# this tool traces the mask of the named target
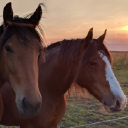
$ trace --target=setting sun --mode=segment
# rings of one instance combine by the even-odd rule
[[[121,30],[128,30],[128,24],[127,26],[121,27]]]
[[[3,21],[2,13],[3,15],[3,9],[6,4],[11,1],[12,3],[12,7],[14,11],[14,15],[26,16],[36,8],[38,4],[43,2],[44,1],[46,8],[46,10],[44,7],[43,12],[42,19],[40,23],[44,26],[44,32],[45,40],[47,45],[66,39],[82,38],[86,37],[88,30],[93,27],[94,29],[94,34],[93,38],[98,38],[102,33],[103,35],[104,30],[107,29],[107,33],[105,41],[107,42],[109,50],[120,51],[128,51],[128,18],[127,13],[128,15],[128,10],[127,6],[128,4],[128,0],[110,0],[112,1],[104,0],[72,0],[62,0],[64,1],[56,0],[53,1],[49,0],[31,0],[31,4],[30,5],[30,0],[25,0],[25,2],[22,0],[17,1],[15,0],[1,0],[0,5],[0,23],[2,23]]]

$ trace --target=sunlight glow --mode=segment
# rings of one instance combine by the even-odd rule
[[[128,24],[127,26],[121,27],[121,30],[128,30]]]

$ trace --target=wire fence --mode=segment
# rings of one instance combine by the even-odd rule
[[[98,124],[110,122],[115,121],[121,120],[127,118],[128,118],[128,116],[124,116],[126,117],[122,117],[114,119],[102,121],[89,124],[83,125],[72,127],[67,127],[70,128],[75,128],[88,127],[94,125],[98,125]]]
[[[68,128],[77,128],[86,127],[86,128],[93,125],[96,125],[109,122],[121,120],[127,118],[128,118],[128,116],[124,116],[126,117],[122,117],[109,120],[101,121],[88,124],[84,125],[77,126],[67,127]],[[8,128],[5,126],[0,126],[0,128]],[[19,128],[21,127],[16,127]]]

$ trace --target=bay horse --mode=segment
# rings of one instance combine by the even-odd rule
[[[28,117],[33,116],[38,113],[42,103],[42,98],[39,90],[38,83],[38,62],[41,51],[43,52],[43,41],[40,36],[36,29],[36,26],[38,26],[40,20],[42,15],[42,10],[40,4],[38,7],[31,17],[27,19],[18,17],[18,16],[13,17],[13,11],[11,5],[11,3],[9,3],[4,7],[3,14],[3,23],[0,27],[0,87],[2,87],[7,80],[10,84],[15,96],[15,102],[17,107],[17,111],[21,116]],[[9,92],[4,92],[8,95],[8,99],[10,97],[7,93]]]
[[[105,38],[106,32],[101,36],[97,39],[92,39],[93,35],[93,29],[90,29],[86,37],[87,38],[80,39],[64,40],[51,45],[47,47],[47,50],[45,54],[45,62],[40,58],[38,66],[39,68],[39,87],[42,97],[42,105],[40,111],[34,116],[30,118],[22,118],[18,113],[14,100],[14,94],[8,82],[2,87],[1,91],[4,107],[4,113],[2,119],[0,123],[4,125],[13,126],[19,126],[22,128],[57,128],[58,123],[64,115],[66,111],[66,99],[65,95],[66,91],[71,88],[73,83],[77,83],[81,88],[85,88],[104,105],[107,111],[112,112],[117,112],[122,110],[125,108],[127,100],[112,70],[111,65],[112,59],[111,61],[111,56],[108,50],[103,42]]]

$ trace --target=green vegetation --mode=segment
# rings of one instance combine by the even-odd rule
[[[66,128],[80,126],[79,128],[114,128],[112,127],[119,128],[127,128],[128,126],[128,118],[123,119],[121,120],[104,123],[99,124],[90,126],[88,124],[94,123],[96,122],[110,120],[122,117],[128,116],[128,106],[121,112],[113,114],[106,113],[106,112],[100,103],[95,99],[88,95],[87,94],[87,98],[76,98],[76,96],[74,94],[70,99],[68,95],[67,96],[67,105],[68,105],[66,114],[65,115],[61,121],[58,126],[58,128]],[[128,58],[128,52],[112,52],[113,60],[114,58],[113,69],[115,74],[122,87],[123,90],[127,96],[128,98],[128,62],[127,60],[127,65],[125,65],[125,54],[126,54]],[[8,128],[18,128],[16,127],[5,127]],[[0,127],[1,128],[6,128],[4,127]],[[81,126],[83,125],[87,125],[85,126]]]
[[[80,126],[79,128],[114,128],[112,127],[119,128],[127,128],[128,126],[128,118],[127,118],[120,120],[104,123],[94,125],[90,126],[88,124],[94,123],[96,122],[110,120],[122,117],[128,116],[128,106],[121,112],[113,114],[106,113],[106,112],[100,103],[95,99],[89,97],[85,99],[78,99],[77,99],[73,97],[69,98],[67,97],[68,100],[67,105],[68,103],[67,111],[65,115],[61,121],[58,126],[58,128],[64,128]],[[125,65],[125,55],[126,54],[128,58],[128,52],[111,52],[114,60],[113,63],[113,70],[117,78],[121,85],[123,90],[127,96],[128,98],[128,60],[126,60],[127,61],[127,65]],[[86,100],[87,103],[84,102],[84,100]],[[86,126],[81,126],[84,125]],[[69,100],[70,98],[70,102]]]

